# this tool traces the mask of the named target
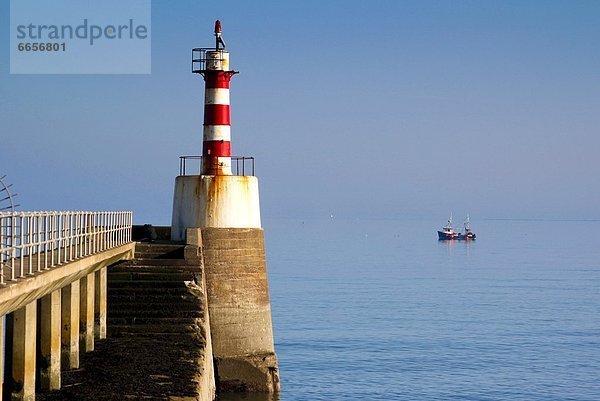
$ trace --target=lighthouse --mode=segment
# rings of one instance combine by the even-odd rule
[[[261,226],[258,179],[255,175],[254,157],[232,156],[232,135],[230,95],[230,83],[237,72],[230,68],[230,54],[226,49],[220,21],[216,21],[214,28],[215,46],[210,48],[192,48],[192,72],[201,75],[204,81],[204,120],[202,128],[202,156],[180,156],[180,173],[175,180],[171,233],[171,240],[184,242],[187,228],[200,228],[213,355],[217,385],[221,391],[279,392],[278,365],[274,347],[263,230]]]
[[[204,114],[202,156],[181,156],[180,161],[180,176],[176,179],[172,223],[172,240],[183,240],[186,227],[253,228],[261,228],[258,181],[254,173],[254,157],[232,156],[232,146],[230,94],[230,83],[233,76],[239,72],[230,69],[230,54],[224,47],[220,20],[215,23],[215,48],[196,48],[192,50],[192,72],[201,75],[204,79]],[[199,175],[189,175],[190,168],[199,168]]]

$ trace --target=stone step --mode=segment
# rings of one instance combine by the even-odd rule
[[[119,267],[123,265],[132,266],[188,266],[189,262],[184,259],[164,259],[142,258],[137,258],[131,260],[122,262],[112,266]]]
[[[172,305],[168,308],[145,308],[140,305],[129,305],[133,309],[111,307],[108,311],[108,315],[114,318],[122,317],[139,318],[187,318],[185,317],[194,318],[201,317],[202,313],[199,308],[179,307]]]
[[[126,265],[117,267],[111,266],[108,270],[109,274],[114,273],[157,273],[193,273],[200,274],[202,270],[200,267],[186,266],[131,266]]]
[[[153,244],[137,243],[135,249],[135,258],[158,259],[179,259],[183,258],[184,254],[184,246],[180,245],[162,244]]]
[[[136,242],[136,250],[144,251],[147,250],[171,250],[182,249],[186,246],[180,243],[162,242],[146,243],[148,242]]]
[[[108,296],[130,295],[149,296],[182,296],[189,293],[188,288],[186,287],[173,287],[169,288],[161,286],[153,287],[129,287],[125,286],[121,287],[111,287],[109,283],[108,290]]]
[[[119,326],[122,328],[118,330],[113,330],[110,334],[121,337],[131,337],[132,339],[141,338],[158,338],[162,337],[173,342],[188,342],[195,338],[201,341],[203,340],[198,337],[198,330],[191,327],[185,330],[175,332],[171,331],[164,331],[168,326],[153,325],[155,326],[145,325],[140,325],[138,326]],[[147,327],[155,327],[155,331],[149,331]],[[173,334],[178,334],[174,338]],[[130,328],[135,330],[131,331],[130,332]],[[139,328],[143,328],[143,330],[139,330]]]
[[[195,353],[203,343],[204,345],[204,339],[196,333],[145,333],[146,335],[139,333],[132,333],[122,332],[115,335],[119,337],[120,347],[125,348],[135,349],[139,352],[151,352],[158,347],[181,347],[184,349],[190,349],[189,354]],[[163,361],[172,363],[178,361]],[[143,347],[138,343],[143,343]],[[163,398],[162,399],[167,400],[170,398]],[[136,397],[135,399],[141,399]]]
[[[136,246],[135,253],[141,255],[142,259],[144,254],[154,254],[175,255],[179,255],[183,256],[184,248],[183,246],[171,247],[160,247],[152,248],[140,249]]]
[[[162,252],[145,252],[141,253],[136,251],[134,256],[135,258],[150,259],[173,259],[177,260],[183,258],[183,251],[178,251],[166,253]]]
[[[182,281],[163,281],[147,280],[125,281],[112,281],[108,280],[108,290],[110,293],[111,289],[115,289],[132,288],[132,289],[139,288],[151,288],[160,289],[183,288],[187,289],[186,284]]]
[[[108,280],[110,280],[111,284],[122,281],[155,281],[159,282],[168,281],[194,281],[197,276],[199,276],[199,273],[194,274],[193,272],[138,272],[123,272],[108,272]]]
[[[108,327],[109,335],[127,334],[136,335],[147,333],[152,334],[175,333],[197,333],[199,329],[197,325],[193,324],[188,325],[184,324],[178,324],[174,325],[168,324],[138,324],[134,325],[113,325]]]
[[[138,311],[141,313],[156,311],[162,313],[172,311],[192,311],[192,312],[201,310],[202,301],[198,299],[194,300],[190,298],[186,299],[176,298],[155,298],[153,299],[141,300],[137,299],[133,301],[125,299],[112,300],[108,304],[108,311],[116,313],[126,310],[131,312]]]
[[[111,317],[110,314],[107,319],[107,323],[109,327],[127,325],[169,325],[174,326],[179,325],[188,326],[197,325],[196,317],[173,317],[169,318],[163,317],[158,318],[156,317],[125,317],[121,316],[117,317]]]
[[[149,293],[124,293],[117,294],[109,293],[108,296],[109,305],[125,303],[132,303],[136,302],[141,303],[161,303],[166,301],[174,303],[189,302],[200,302],[197,297],[187,292],[180,294],[164,293],[166,292],[147,294]]]
[[[171,308],[167,310],[161,310],[157,309],[151,310],[137,310],[139,309],[129,310],[122,309],[116,310],[111,310],[109,313],[113,319],[126,319],[125,323],[133,323],[138,322],[141,320],[155,319],[155,323],[159,323],[163,319],[184,319],[188,318],[192,319],[197,318],[199,319],[204,317],[201,312],[188,309],[186,310],[176,310]]]
[[[139,300],[129,301],[129,302],[121,300],[117,302],[109,303],[109,312],[129,311],[132,312],[160,311],[164,312],[175,311],[181,312],[182,311],[189,311],[194,312],[199,310],[201,305],[199,299],[193,300],[189,299],[185,300],[181,299],[162,299],[146,303]]]

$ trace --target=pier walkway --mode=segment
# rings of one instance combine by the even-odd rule
[[[78,369],[81,354],[94,350],[95,340],[105,340],[107,332],[107,270],[109,265],[134,257],[134,244],[131,240],[132,226],[132,212],[55,212],[0,212],[0,348],[3,352],[0,358],[1,384],[0,400],[34,401],[38,389],[55,390],[61,388],[61,370]]]
[[[206,308],[202,285],[202,267],[197,263],[184,259],[184,246],[173,244],[150,244],[136,243],[135,259],[110,266],[108,270],[108,338],[97,343],[95,352],[82,355],[79,369],[62,372],[63,385],[60,390],[38,394],[36,399],[43,401],[76,400],[80,401],[113,400],[198,400],[202,392],[204,367],[206,366]],[[212,364],[210,356],[207,361]]]

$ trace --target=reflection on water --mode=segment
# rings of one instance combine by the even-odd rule
[[[442,247],[445,247],[448,255],[452,255],[456,249],[457,250],[466,256],[470,256],[470,248],[476,245],[474,240],[461,241],[457,240],[438,240],[438,244]]]
[[[220,401],[280,401],[279,393],[274,394],[266,393],[219,393],[217,400]]]

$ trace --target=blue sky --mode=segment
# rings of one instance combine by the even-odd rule
[[[308,218],[321,216],[445,218],[449,212],[487,218],[600,218],[600,133],[600,1],[279,1],[152,1],[152,75],[9,75],[8,0],[0,6],[1,45],[0,74],[0,173],[9,174],[24,210],[75,209],[131,209],[137,223],[170,224],[172,193],[180,155],[201,153],[203,81],[190,72],[190,48],[213,45],[212,24],[220,17],[233,68],[242,72],[231,83],[233,153],[256,156],[263,216]]]

